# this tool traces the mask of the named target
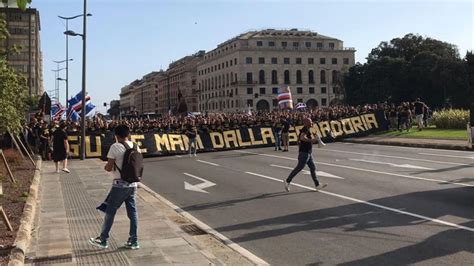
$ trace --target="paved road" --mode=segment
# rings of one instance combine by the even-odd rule
[[[284,192],[282,181],[296,164],[297,148],[293,146],[289,152],[283,153],[267,148],[199,154],[197,158],[182,156],[152,158],[146,159],[144,183],[164,197],[270,264],[280,265],[325,264],[360,265],[394,265],[419,263],[429,265],[471,265],[474,261],[474,153],[454,151],[339,143],[332,143],[322,149],[314,148],[320,179],[330,185],[324,191],[314,192],[311,178],[307,172],[302,172],[294,178],[290,193]],[[185,182],[189,185],[209,186],[201,191],[185,190]]]

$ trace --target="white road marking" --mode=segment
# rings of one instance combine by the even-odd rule
[[[345,179],[345,178],[333,175],[329,173],[322,171],[316,171],[316,175],[319,177],[320,176],[331,178],[340,179]],[[271,164],[270,166],[284,169],[293,170],[293,168],[279,165]],[[310,172],[307,170],[301,170],[305,173],[304,174],[310,175]]]
[[[338,165],[329,163],[317,162],[317,164],[330,166],[349,169],[360,171],[368,172],[386,175],[401,177],[411,179],[426,181],[444,184],[450,184],[468,187],[474,187],[474,185],[462,183],[448,181],[428,178],[419,177],[407,175],[391,173],[360,168],[342,165]],[[246,153],[263,156],[270,157],[279,158],[281,159],[297,161],[297,159],[288,157],[274,155],[268,154],[258,153],[243,151],[238,151],[238,150],[234,152]]]
[[[466,166],[470,166],[470,164],[460,163],[450,162],[440,161],[421,159],[414,158],[395,156],[379,154],[365,153],[347,151],[330,149],[319,149],[318,151],[334,152],[350,154],[361,155],[377,157],[390,158],[407,160],[412,161],[417,161],[433,163],[438,163],[451,165]]]
[[[200,160],[195,160],[198,162],[214,166],[221,166],[218,164],[206,161]]]
[[[166,199],[142,183],[140,183],[139,186],[163,202],[167,205],[172,209],[189,220],[196,225],[201,229],[210,235],[214,236],[227,246],[237,252],[251,261],[257,265],[268,265],[270,264],[252,253],[238,244],[234,242],[222,234],[218,232],[206,224],[196,218],[176,205]]]
[[[175,155],[175,157],[179,158],[183,158],[182,157],[181,155]]]
[[[457,158],[470,159],[474,159],[474,156],[461,156],[457,155],[459,156],[453,155],[446,155],[430,153],[417,153],[421,155],[435,156],[444,157]]]
[[[459,153],[473,154],[473,152],[469,151],[451,150],[447,149],[423,148],[412,147],[394,146],[389,146],[391,150],[392,149],[401,149],[420,150],[425,151],[429,150],[438,152],[442,152]],[[349,142],[349,143],[357,145],[382,147],[383,146],[387,147],[389,145],[370,144],[364,144],[352,142]],[[343,143],[345,142],[340,142]]]
[[[204,182],[196,185],[193,185],[185,181],[184,180],[184,184],[185,190],[187,190],[204,193],[210,193],[206,191],[203,189],[211,187],[216,185],[216,184],[207,180],[188,173],[184,173],[184,175],[197,179]]]
[[[336,197],[355,202],[386,210],[397,213],[417,218],[427,221],[436,223],[472,232],[474,232],[474,228],[469,227],[441,220],[409,212],[389,207],[350,197],[335,193],[330,192],[323,190],[318,190],[312,187],[307,186],[295,183],[291,183],[291,185],[306,189],[313,191],[317,191],[324,194]],[[247,174],[256,176],[279,182],[285,182],[282,180],[272,177],[256,173],[250,172],[244,172]]]
[[[383,162],[375,161],[360,159],[350,159],[348,160],[354,161],[371,163],[376,164],[388,165],[393,167],[402,168],[420,169],[423,170],[435,170],[431,168],[430,168],[413,165],[407,164],[398,164]]]

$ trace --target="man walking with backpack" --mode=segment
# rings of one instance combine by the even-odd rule
[[[139,249],[139,244],[137,236],[138,218],[136,204],[136,199],[137,185],[141,178],[143,170],[143,158],[136,144],[129,140],[130,134],[129,128],[125,125],[120,125],[115,128],[115,135],[118,141],[111,146],[107,156],[108,161],[104,168],[108,172],[113,172],[114,177],[112,187],[106,200],[106,204],[105,217],[100,236],[89,239],[89,244],[102,248],[108,248],[108,243],[109,233],[113,224],[115,215],[117,211],[124,202],[127,210],[127,215],[130,220],[130,225],[129,238],[124,247],[130,249]]]

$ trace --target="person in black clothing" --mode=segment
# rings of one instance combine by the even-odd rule
[[[196,140],[197,136],[197,128],[193,125],[187,125],[187,129],[185,133],[189,140],[188,144],[189,148],[188,153],[190,158],[192,155],[193,154],[196,158],[197,146]],[[194,153],[192,150],[194,147]]]
[[[282,150],[281,145],[281,139],[282,127],[283,127],[280,121],[279,122],[278,120],[274,122],[273,127],[273,132],[275,139],[275,151],[280,150]]]
[[[415,103],[414,104],[414,115],[415,115],[418,128],[419,131],[421,131],[423,127],[423,120],[425,112],[425,111],[427,108],[426,104],[425,103],[420,101],[420,98],[417,98]]]
[[[69,151],[69,147],[68,138],[66,131],[65,132],[66,125],[65,123],[61,123],[58,129],[55,130],[53,134],[53,160],[55,163],[56,168],[56,172],[59,173],[59,162],[63,161],[63,167],[62,171],[67,172],[65,173],[70,173],[69,169],[67,167],[67,155]]]
[[[285,190],[288,192],[290,191],[290,184],[292,180],[304,167],[306,164],[309,167],[311,176],[314,182],[316,189],[323,188],[327,186],[327,184],[320,183],[316,175],[316,167],[312,155],[312,144],[318,143],[318,138],[313,138],[310,130],[313,124],[312,120],[306,117],[303,121],[304,127],[300,131],[298,139],[299,143],[299,148],[298,163],[296,167],[292,171],[284,183]]]
[[[40,154],[42,158],[42,160],[48,160],[50,159],[49,152],[50,146],[49,148],[50,136],[50,131],[46,122],[44,122],[41,127],[40,134]]]
[[[282,117],[281,121],[282,127],[283,125],[281,132],[281,137],[283,145],[283,152],[288,152],[289,146],[289,130],[291,126],[291,122],[289,118],[286,118]]]

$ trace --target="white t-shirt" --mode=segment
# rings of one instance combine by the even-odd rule
[[[121,169],[123,162],[123,158],[126,151],[126,149],[124,145],[118,142],[117,142],[110,146],[110,148],[107,157],[109,159],[114,159],[115,161],[116,166],[117,166]],[[114,176],[114,185],[118,185],[115,183],[118,181],[121,183],[126,183],[125,181],[121,180],[120,172],[114,168],[112,172]],[[133,147],[133,142],[131,141],[126,141],[127,145],[131,148]],[[133,185],[136,186],[136,182],[129,185]],[[138,151],[140,152],[139,148]]]

